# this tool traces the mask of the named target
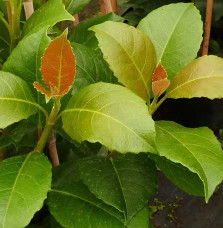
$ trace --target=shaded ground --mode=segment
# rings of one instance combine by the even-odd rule
[[[152,220],[153,226],[161,228],[165,227],[170,228],[223,228],[223,185],[220,186],[218,191],[212,196],[208,204],[206,204],[203,198],[195,197],[189,195],[185,193],[176,187],[171,183],[161,174],[159,178],[159,191],[155,198],[155,202],[156,203],[152,204],[157,206],[149,209],[154,209],[161,208],[161,210],[154,214]]]

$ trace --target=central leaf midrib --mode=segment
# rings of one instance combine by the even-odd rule
[[[186,11],[189,7],[188,5],[188,7],[184,9],[184,12],[183,10],[181,16],[180,14],[178,19],[179,20],[177,20],[175,25],[174,25],[173,29],[170,34],[169,38],[166,43],[160,56],[159,61],[156,61],[159,63],[163,57],[163,56],[170,41],[175,31],[176,27],[177,27],[179,22]]]
[[[108,211],[98,205],[93,203],[94,202],[88,201],[88,200],[81,197],[77,195],[75,195],[71,193],[61,190],[53,189],[52,189],[49,191],[54,192],[59,194],[63,194],[77,199],[84,201],[84,202],[94,206],[99,209],[103,211],[107,214],[118,220],[119,222],[124,223],[121,220],[114,215],[112,214]]]
[[[115,119],[115,118],[104,113],[93,110],[85,109],[78,108],[75,108],[71,109],[67,109],[63,111],[63,113],[70,112],[85,112],[96,113],[100,115],[104,116],[113,120],[123,126],[130,131],[148,145],[149,145],[149,146],[151,149],[151,145],[149,144],[148,143],[147,141],[137,134],[136,133],[136,132],[132,130],[132,129],[125,125],[120,121],[117,119]]]
[[[193,80],[189,80],[179,85],[172,90],[168,91],[170,92],[167,91],[167,95],[166,95],[167,97],[176,90],[179,90],[179,88],[183,87],[190,83],[193,83],[197,81],[202,80],[213,78],[222,78],[223,80],[223,76],[202,76],[202,77],[191,79]]]
[[[122,185],[121,180],[119,176],[118,172],[115,166],[113,159],[111,158],[110,160],[113,168],[115,172],[116,176],[118,180],[119,185],[120,185],[121,192],[124,200],[125,208],[126,209],[124,209],[126,213],[125,218],[125,223],[127,218],[128,218],[127,203],[125,197],[125,196]]]

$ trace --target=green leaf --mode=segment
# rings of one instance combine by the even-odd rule
[[[196,57],[202,41],[202,32],[203,26],[199,12],[193,4],[189,3],[180,3],[176,4],[172,4],[164,6],[152,12],[139,23],[138,29],[142,31],[150,37],[155,47],[157,55],[157,64],[161,61],[168,74],[168,78],[171,79],[175,77],[176,73],[184,67],[189,63]]]
[[[0,105],[1,109],[0,116],[0,128],[4,128],[10,125],[23,119],[26,119],[37,112],[38,108],[42,110],[43,110],[35,101],[31,92],[28,86],[27,85],[23,80],[16,76],[10,73],[0,71]]]
[[[171,98],[182,98],[203,97],[207,97],[211,99],[218,98],[223,98],[223,59],[219,57],[209,55],[211,56],[204,56],[197,59],[180,71],[177,75],[172,81],[167,91],[166,97]]]
[[[101,55],[95,53],[93,50],[89,49],[82,45],[74,43],[71,43],[76,59],[76,71],[75,82],[73,86],[73,93],[75,93],[84,87],[101,81],[104,82],[111,82],[109,83],[115,82],[115,80],[111,71]]]
[[[40,8],[36,10],[25,24],[24,27],[23,36],[37,32],[44,27],[50,27],[54,25],[58,22],[66,20],[70,20],[73,21],[74,17],[68,13],[65,9],[65,7],[61,0],[49,0],[47,3],[43,4]]]
[[[204,190],[204,186],[201,180],[197,174],[191,171],[185,167],[178,163],[176,163],[172,162],[164,157],[150,154],[150,158],[155,162],[157,166],[173,184],[189,194],[196,196],[204,197],[205,195]]]
[[[152,228],[152,227],[149,221],[149,213],[148,206],[144,206],[146,207],[140,211],[130,222],[127,227],[130,228]]]
[[[20,228],[25,227],[29,223],[33,216],[35,212],[39,210],[42,206],[43,202],[47,195],[47,191],[49,190],[51,182],[51,165],[47,158],[43,154],[35,153],[31,153],[27,155],[18,156],[11,158],[7,159],[0,163],[0,189],[1,193],[0,206],[0,227],[5,228],[10,228],[15,227]]]
[[[6,134],[4,130],[4,132],[5,134],[0,137],[0,149],[3,148],[7,147],[13,144],[16,148],[18,145],[18,144],[22,139],[26,132],[25,132],[27,125],[28,124],[24,121],[22,121],[17,124],[11,126],[7,128],[6,132]]]
[[[86,140],[93,142],[99,142],[107,147],[111,151],[115,150],[122,153],[133,152],[131,153],[148,152],[156,153],[154,146],[154,136],[155,138],[154,124],[144,100],[139,97],[126,88],[116,85],[105,83],[97,83],[86,87],[72,97],[62,115],[63,127],[67,134],[71,136],[75,140],[79,142]]]
[[[66,3],[66,10],[72,15],[73,15],[79,12],[87,5],[92,1],[90,0],[67,0]]]
[[[86,21],[81,22],[71,30],[71,31],[68,35],[69,40],[72,42],[74,42],[82,44],[90,48],[95,49],[98,47],[98,42],[93,31],[89,31],[89,28],[95,25],[102,23],[106,21],[115,21],[122,22],[123,20],[123,18],[113,13],[109,13],[109,14],[85,20]]]
[[[100,157],[91,157],[80,160],[79,167],[80,177],[84,183],[93,194],[104,202],[118,209],[119,211],[124,212],[127,222],[131,220],[138,212],[144,208],[144,207],[156,192],[158,179],[155,165],[148,157],[146,153],[142,153],[137,155],[132,154],[120,155],[114,158]]]
[[[194,129],[190,128],[186,128],[180,125],[173,122],[165,121],[156,122],[156,146],[160,156],[164,156],[169,160],[175,163],[179,163],[198,175],[202,181],[204,185],[205,195],[206,202],[207,202],[215,190],[216,186],[222,182],[223,176],[223,153],[220,144],[214,135],[212,131],[205,127],[197,128]]]
[[[68,183],[58,186],[52,188],[48,195],[47,203],[50,209],[51,213],[62,226],[72,228],[89,228],[87,227],[96,228],[123,228],[123,214],[110,206],[105,204],[94,196],[81,181],[73,181]]]
[[[149,38],[145,34],[131,26],[127,25],[123,23],[115,22],[106,22],[102,24],[98,25],[91,28],[96,34],[96,36],[99,41],[99,46],[103,53],[106,60],[114,72],[114,74],[118,79],[121,83],[130,89],[144,99],[148,100],[151,90],[152,77],[156,64],[156,55],[155,50],[152,43]]]
[[[41,58],[45,50],[50,43],[50,39],[47,35],[47,29],[48,28],[44,27],[36,33],[34,33],[22,39],[17,46],[12,52],[10,56],[3,66],[3,70],[14,74],[18,76],[27,82],[32,92],[35,96],[37,103],[42,105],[45,104],[45,96],[41,94],[34,89],[33,84],[36,80],[42,84],[44,84],[41,74],[40,70],[41,62]]]

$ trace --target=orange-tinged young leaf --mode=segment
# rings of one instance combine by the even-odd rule
[[[48,47],[45,51],[43,56],[41,60],[42,60],[41,71],[43,79],[46,84],[50,90],[50,92],[46,90],[45,88],[38,83],[35,83],[34,86],[36,89],[45,94],[49,97],[57,96],[62,96],[68,93],[73,84],[76,71],[76,63],[74,54],[69,41],[67,39],[67,30],[65,30],[63,34],[52,41]]]
[[[33,86],[34,86],[35,89],[43,94],[44,94],[49,97],[51,97],[51,92],[47,90],[38,82],[34,82]]]
[[[170,81],[167,78],[167,73],[165,69],[162,65],[161,63],[160,63],[154,72],[153,76],[152,89],[155,96],[158,97],[164,93],[169,86],[170,85]]]
[[[157,68],[156,68],[153,74],[153,82],[158,81],[164,79],[168,78],[167,77],[167,73],[165,69],[160,62]]]

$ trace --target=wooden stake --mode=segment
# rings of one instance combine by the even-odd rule
[[[104,14],[104,15],[109,13],[112,12],[113,12],[111,0],[100,0],[101,10],[102,14]]]
[[[74,16],[75,20],[73,24],[75,27],[79,22],[79,18],[78,14],[75,14]]]
[[[116,13],[117,13],[117,0],[111,0],[113,12]]]
[[[209,44],[210,38],[211,26],[212,18],[213,4],[213,0],[207,0],[206,16],[205,25],[205,31],[203,44],[202,55],[208,55]]]
[[[57,154],[56,139],[54,134],[52,131],[51,135],[48,140],[48,147],[50,155],[51,161],[53,166],[55,167],[60,165],[59,161],[58,152]]]
[[[33,0],[28,0],[24,2],[23,2],[25,13],[26,19],[27,21],[32,14],[33,14],[34,10],[33,4]]]

